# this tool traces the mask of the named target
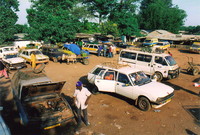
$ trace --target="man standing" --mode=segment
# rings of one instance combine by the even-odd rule
[[[35,52],[32,52],[31,55],[31,60],[32,68],[34,69],[36,66],[36,57]]]
[[[9,79],[9,77],[6,70],[6,66],[4,64],[2,60],[2,58],[0,58],[0,77],[5,76],[6,79]]]
[[[87,112],[88,102],[91,96],[91,93],[87,88],[83,87],[83,85],[81,81],[79,81],[76,83],[76,87],[75,92],[73,96],[75,104],[76,104],[77,110],[78,123],[77,128],[80,128],[81,122],[81,112],[83,112],[83,115],[84,121],[87,127],[88,126],[91,124],[88,122]]]

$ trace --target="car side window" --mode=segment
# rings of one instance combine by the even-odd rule
[[[136,58],[136,53],[128,52],[122,52],[120,57],[125,58],[133,59],[134,61]]]
[[[98,49],[98,46],[94,46],[95,49]]]
[[[99,68],[95,69],[92,73],[92,74],[97,75],[101,72],[100,71],[104,70],[103,71],[106,69],[102,68]]]
[[[115,71],[107,71],[104,76],[104,79],[107,80],[115,80]]]
[[[151,62],[152,56],[150,55],[138,54],[137,60],[139,61],[150,62]]]
[[[130,82],[128,76],[124,74],[120,73],[118,75],[118,82],[125,83],[126,84],[130,84]]]
[[[0,53],[2,53],[2,50],[0,50]]]
[[[166,61],[162,58],[164,57],[155,56],[155,62],[159,64],[166,65],[167,65]]]

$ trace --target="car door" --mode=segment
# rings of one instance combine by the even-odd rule
[[[161,72],[164,77],[166,77],[166,76],[168,72],[167,73],[168,69],[168,65],[164,58],[159,56],[155,56],[154,58],[153,71],[155,72],[156,71]]]
[[[140,69],[146,73],[147,74],[151,75],[153,69],[152,60],[152,55],[142,54],[138,54],[135,68]]]
[[[101,71],[103,70],[103,71],[107,69],[100,67],[96,67],[98,68],[94,67],[96,68],[94,69],[90,72],[89,72],[87,77],[88,81],[92,84],[94,84],[94,83],[96,76],[98,76]]]
[[[103,71],[103,70],[97,75],[99,76],[96,76],[95,80],[95,84],[97,87],[99,91],[111,92],[115,92],[115,88],[116,84],[115,76],[116,76],[114,71]]]
[[[129,81],[129,77],[125,74],[119,73],[117,78],[116,85],[116,93],[117,93],[126,97],[133,99],[133,86],[130,80]]]

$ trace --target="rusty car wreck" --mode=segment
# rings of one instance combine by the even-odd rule
[[[65,85],[65,81],[57,82],[53,82],[42,72],[36,72],[35,73],[33,69],[25,69],[21,70],[18,70],[14,75],[12,79],[11,87],[13,94],[14,100],[16,104],[19,113],[21,125],[29,126],[33,125],[38,128],[44,129],[48,129],[56,127],[73,120],[74,119],[74,115],[72,110],[69,104],[66,99],[65,100],[64,94],[60,94],[61,88],[62,90],[64,83]]]

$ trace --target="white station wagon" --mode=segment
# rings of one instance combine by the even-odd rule
[[[158,108],[164,105],[170,101],[174,95],[174,89],[171,87],[156,81],[152,80],[148,77],[141,71],[137,69],[132,68],[127,65],[119,64],[114,67],[107,64],[105,65],[98,65],[90,72],[88,74],[87,78],[90,83],[95,85],[93,92],[103,91],[106,92],[111,92],[116,93],[129,98],[135,100],[136,105],[143,111],[147,111],[151,109],[151,107]]]

